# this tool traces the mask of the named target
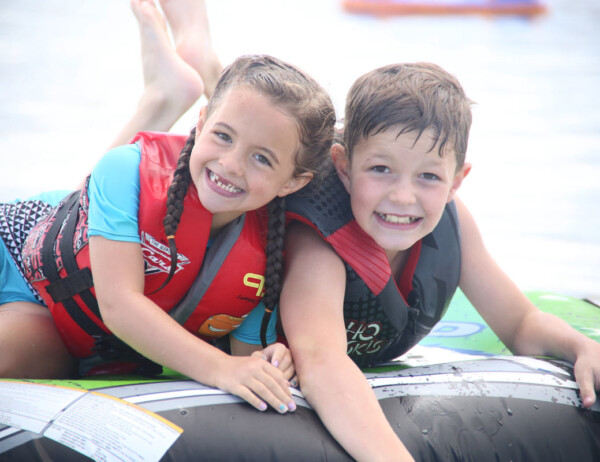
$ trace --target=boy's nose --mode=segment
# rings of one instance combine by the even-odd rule
[[[238,176],[242,176],[242,169],[241,154],[235,149],[231,149],[222,155],[219,159],[219,164],[224,168],[226,172]]]
[[[414,190],[410,182],[406,181],[398,181],[393,185],[389,194],[389,197],[392,202],[397,204],[408,205],[412,204],[416,202],[416,198]]]

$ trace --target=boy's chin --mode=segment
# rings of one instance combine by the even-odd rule
[[[395,240],[385,239],[375,239],[378,245],[383,248],[390,262],[397,256],[404,253],[409,252],[412,248],[420,239],[404,239],[400,240],[396,239]]]

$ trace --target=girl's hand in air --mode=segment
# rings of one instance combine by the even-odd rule
[[[286,359],[286,355],[281,352],[279,347],[271,348],[264,349],[269,356],[263,355],[262,351],[255,352],[250,356],[227,356],[215,373],[214,382],[218,388],[239,396],[257,409],[263,411],[267,409],[267,404],[282,414],[296,409],[289,387],[289,383],[284,376],[284,372],[273,365],[268,358],[272,361],[278,361],[279,366],[290,362],[292,357]],[[289,372],[289,363],[285,369]]]

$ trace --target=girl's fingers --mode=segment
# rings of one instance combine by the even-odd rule
[[[252,388],[253,391],[279,412],[284,413],[288,411],[293,411],[296,407],[291,395],[288,382],[282,376],[281,372],[269,365],[265,369],[265,374],[257,380]]]
[[[292,378],[290,380],[290,385],[295,388],[299,388],[299,381],[298,376],[294,374]]]
[[[293,370],[293,362],[290,351],[286,349],[284,349],[281,353],[280,357],[278,359],[278,364],[277,366],[280,370],[285,371],[289,370],[291,367]],[[288,378],[290,377],[285,377]]]
[[[246,386],[242,386],[233,393],[243,399],[258,410],[261,411],[265,411],[267,408],[267,404],[253,393]]]

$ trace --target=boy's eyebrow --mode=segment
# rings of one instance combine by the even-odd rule
[[[263,146],[255,146],[255,148],[266,153],[267,154],[272,158],[275,163],[279,165],[279,160],[275,152],[268,148]],[[214,126],[219,126],[229,131],[233,134],[236,135],[238,134],[236,130],[228,124],[224,122],[215,122]]]

